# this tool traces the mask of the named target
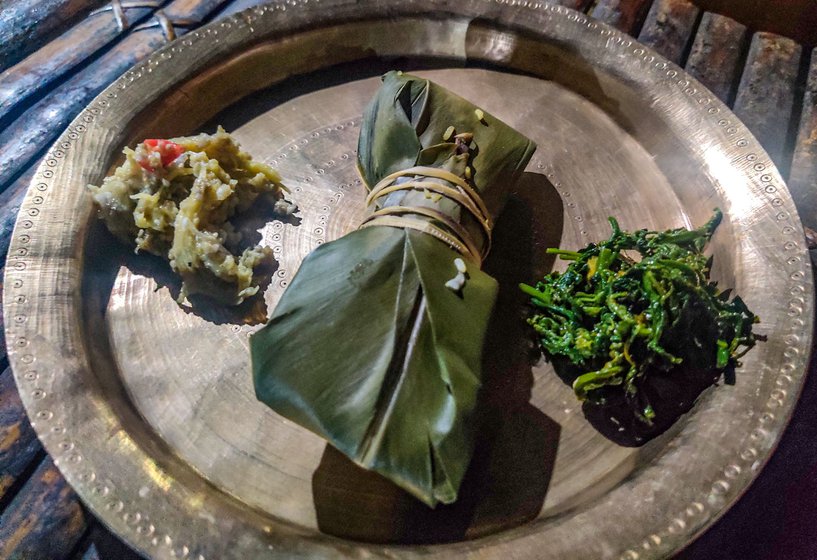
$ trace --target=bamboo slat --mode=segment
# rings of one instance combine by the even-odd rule
[[[644,18],[653,0],[598,0],[590,11],[589,14],[596,19],[608,24],[622,31],[633,35],[637,34],[644,20]]]
[[[77,18],[102,4],[105,0],[27,0],[29,1],[10,2],[0,5],[0,72],[37,49],[53,35],[73,24]]]
[[[116,17],[113,10],[97,11],[92,13],[86,18],[21,61],[0,74],[0,121],[13,116],[24,108],[26,100],[37,93],[46,90],[53,84],[58,83],[73,69],[87,62],[89,58],[107,46],[129,28],[141,22],[151,15],[162,3],[157,0],[153,2],[145,2],[132,7],[125,5],[122,10],[124,16],[121,20]]]
[[[11,238],[17,215],[29,185],[42,158],[38,158],[35,162],[30,165],[28,169],[15,180],[11,184],[8,188],[0,193],[0,259],[5,260],[11,240]]]
[[[686,70],[700,81],[725,103],[731,105],[741,73],[741,61],[747,47],[748,30],[745,26],[725,16],[707,12],[703,16],[686,63]]]
[[[43,152],[56,137],[89,102],[118,76],[167,42],[160,24],[151,27],[140,26],[127,35],[110,50],[41,99],[0,133],[0,181],[0,190],[4,190],[20,174],[30,166],[33,159]],[[225,0],[174,0],[162,13],[173,25],[174,35],[180,35],[198,25],[225,3]]]
[[[811,52],[810,65],[803,102],[788,184],[803,223],[813,230],[817,230],[817,48]]]
[[[41,455],[42,448],[27,418],[10,370],[8,368],[0,374],[0,503],[6,502],[9,492],[15,486],[19,479],[27,470],[36,457]]]
[[[14,559],[63,560],[70,557],[70,553],[85,531],[87,526],[86,515],[73,491],[64,480],[50,458],[46,457],[9,506],[0,516],[0,558]]]
[[[789,163],[785,153],[786,141],[794,103],[796,84],[800,65],[801,47],[792,40],[775,34],[760,32],[753,37],[745,67],[742,75],[733,109],[735,113],[749,128],[769,153],[773,160],[785,175]]]
[[[650,9],[638,38],[643,43],[651,47],[667,59],[679,65],[683,63],[688,47],[693,37],[700,10],[690,0],[656,0]]]

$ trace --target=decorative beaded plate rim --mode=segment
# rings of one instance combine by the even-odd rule
[[[663,84],[696,105],[720,131],[717,141],[727,143],[732,163],[744,173],[753,195],[764,204],[764,227],[770,228],[774,249],[785,255],[786,284],[779,287],[785,299],[786,324],[781,326],[782,361],[763,370],[775,380],[764,409],[751,418],[746,429],[750,442],[713,473],[701,473],[710,483],[697,499],[665,512],[667,517],[637,540],[603,551],[603,558],[639,559],[664,557],[684,546],[727,510],[747,488],[774,449],[797,401],[809,357],[813,314],[812,277],[799,219],[783,180],[760,145],[730,111],[691,76],[627,36],[572,10],[539,2],[507,0],[420,0],[402,3],[365,0],[352,7],[346,1],[288,0],[247,10],[197,30],[171,43],[119,78],[87,107],[49,150],[33,180],[20,211],[6,265],[4,292],[4,312],[9,359],[32,425],[68,481],[99,517],[133,546],[151,557],[207,559],[223,557],[224,549],[218,537],[233,538],[233,557],[331,557],[353,555],[388,558],[460,554],[464,557],[507,554],[520,541],[519,557],[541,557],[543,544],[523,528],[470,542],[428,547],[394,547],[346,542],[326,536],[308,534],[256,513],[230,518],[230,504],[210,511],[217,524],[179,517],[179,501],[201,493],[201,487],[186,480],[171,480],[167,497],[141,502],[126,490],[132,486],[156,486],[144,468],[151,457],[109,418],[93,418],[93,411],[80,410],[79,404],[88,405],[80,386],[71,386],[71,373],[82,369],[85,356],[63,357],[57,347],[76,325],[60,323],[60,312],[76,303],[76,286],[81,276],[81,244],[72,246],[69,255],[59,255],[44,237],[54,213],[48,199],[62,187],[58,180],[85,135],[132,85],[184,60],[188,77],[216,56],[203,54],[209,44],[229,44],[231,49],[247,48],[261,40],[273,40],[292,30],[332,22],[330,12],[377,17],[442,13],[465,17],[487,16],[503,26],[536,35],[550,33],[577,46],[600,44],[638,66],[620,71],[644,73],[643,79]],[[119,441],[118,450],[130,457],[114,456],[109,463],[102,460],[100,435],[86,432],[106,425],[110,431],[103,438]],[[44,270],[71,261],[47,287],[41,284]],[[578,522],[568,516],[552,521],[555,526]],[[128,470],[112,470],[130,461],[136,465]]]

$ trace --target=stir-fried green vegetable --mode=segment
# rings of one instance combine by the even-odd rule
[[[615,391],[621,391],[639,418],[649,424],[656,415],[640,388],[650,373],[661,371],[683,376],[683,370],[721,370],[733,364],[753,346],[758,337],[752,334],[752,325],[759,320],[738,296],[729,300],[729,292],[721,292],[709,278],[709,260],[702,251],[723,217],[719,209],[704,226],[694,230],[678,229],[659,232],[645,230],[623,232],[614,218],[609,218],[613,232],[609,239],[577,251],[549,249],[551,253],[571,262],[564,273],[552,272],[534,287],[521,283],[520,288],[530,296],[537,313],[528,320],[539,335],[542,348],[549,357],[566,359],[581,373],[573,380],[573,388],[578,399],[603,404]]]

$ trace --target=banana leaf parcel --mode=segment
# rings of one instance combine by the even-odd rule
[[[390,71],[364,114],[358,145],[358,168],[369,192],[370,214],[360,228],[308,254],[265,326],[250,338],[256,396],[273,410],[321,436],[361,466],[380,473],[430,506],[454,502],[472,455],[475,440],[474,417],[481,380],[481,355],[485,333],[497,292],[497,282],[479,269],[490,246],[491,226],[507,192],[520,175],[535,150],[535,143],[465,100],[428,80]]]

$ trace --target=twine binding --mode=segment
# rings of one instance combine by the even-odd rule
[[[158,0],[153,0],[135,1],[131,2],[118,0],[112,0],[110,4],[95,10],[89,14],[94,15],[106,12],[112,12],[115,21],[120,32],[125,31],[128,27],[128,23],[125,10],[135,8],[159,8],[161,4]]]
[[[136,30],[142,30],[157,27],[161,28],[167,41],[173,41],[177,36],[175,30],[176,27],[185,28],[191,28],[199,26],[201,22],[190,19],[170,19],[161,9],[154,14],[155,17],[151,20],[134,28]]]
[[[383,226],[412,229],[429,234],[444,242],[464,256],[468,257],[480,264],[490,249],[493,224],[489,212],[478,192],[463,179],[446,170],[421,166],[417,166],[388,175],[376,184],[371,190],[366,199],[366,205],[371,206],[381,197],[402,190],[412,190],[433,192],[455,201],[472,214],[482,228],[484,241],[481,248],[464,226],[438,210],[422,206],[390,206],[376,210],[361,223],[360,227]],[[412,180],[396,183],[402,177],[437,179],[450,183],[454,187],[435,181],[424,181]],[[432,219],[430,221],[419,219],[413,216],[421,216]]]

